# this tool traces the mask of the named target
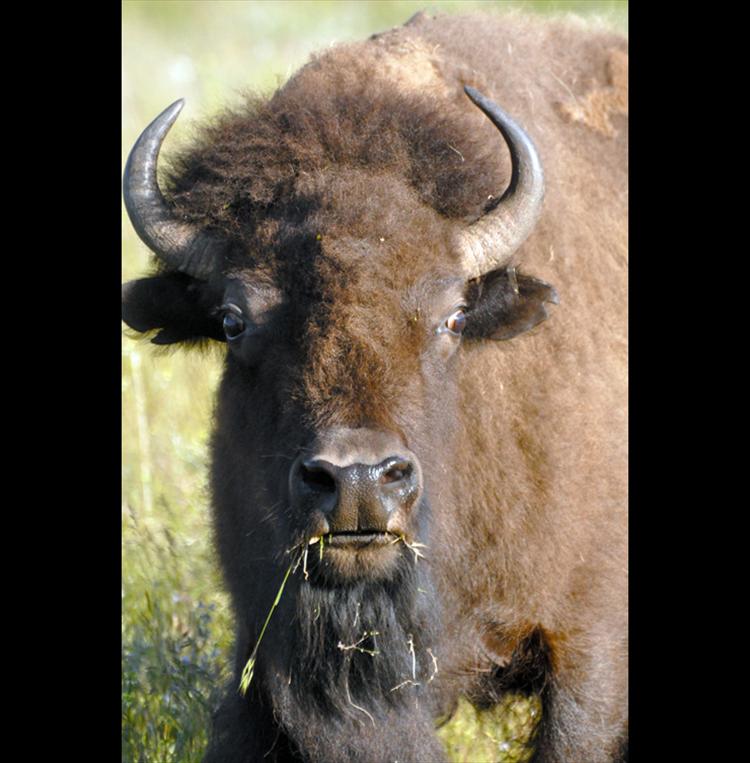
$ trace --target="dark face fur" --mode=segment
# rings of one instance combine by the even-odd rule
[[[275,237],[272,256],[258,270],[237,267],[225,281],[219,314],[227,333],[228,350],[213,446],[213,484],[218,544],[239,613],[250,613],[247,632],[256,635],[286,569],[294,570],[259,657],[261,681],[272,686],[279,717],[298,738],[310,713],[353,725],[352,745],[369,713],[382,719],[416,698],[436,672],[439,613],[429,574],[429,516],[450,506],[450,487],[439,475],[450,462],[450,447],[457,409],[455,367],[465,305],[464,280],[444,262],[451,260],[445,250],[417,251],[410,238],[414,225],[440,226],[437,216],[425,209],[394,210],[392,201],[409,193],[383,183],[368,195],[372,219],[348,220],[334,229],[325,219],[325,202],[319,215]],[[355,474],[353,488],[338,472],[352,463],[377,471],[374,486]],[[294,278],[279,277],[280,264],[293,259],[302,263]],[[323,474],[302,468],[312,460],[329,465]],[[411,473],[389,467],[391,458],[404,459]],[[349,515],[338,517],[336,503],[349,502]],[[377,221],[389,217],[389,226],[380,237]],[[318,733],[303,746],[325,745]],[[363,504],[378,502],[383,516]],[[246,642],[244,660],[255,644]]]
[[[465,300],[463,279],[446,265],[446,251],[415,252],[409,240],[407,219],[389,230],[403,230],[405,235],[373,236],[366,232],[378,228],[374,220],[358,220],[361,231],[352,224],[331,229],[323,217],[286,231],[274,245],[280,262],[288,262],[286,247],[307,255],[292,279],[274,278],[275,261],[265,263],[265,272],[237,269],[226,279],[218,316],[224,323],[229,347],[215,446],[215,494],[232,489],[254,502],[252,508],[243,510],[237,521],[255,526],[258,512],[274,511],[274,545],[285,551],[330,533],[371,530],[388,532],[409,542],[418,542],[420,507],[426,500],[435,457],[434,442],[449,443],[456,413],[453,365],[460,338]],[[401,550],[395,543],[345,546],[329,544],[325,576],[333,583],[361,577],[387,577]],[[385,210],[394,189],[379,186],[372,210]],[[379,469],[374,488],[351,465]],[[372,500],[384,504],[387,520],[366,506],[355,506]],[[337,502],[348,502],[348,516],[336,517]],[[224,511],[237,511],[234,492]],[[424,210],[425,223],[439,224]],[[409,480],[398,472],[409,470]],[[356,494],[346,496],[348,485]]]

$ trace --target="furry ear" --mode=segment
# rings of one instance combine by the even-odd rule
[[[466,328],[464,334],[465,338],[504,340],[510,339],[529,330],[549,317],[545,303],[559,304],[559,297],[554,287],[536,278],[518,273],[512,268],[492,272],[478,280],[470,289]]]
[[[212,313],[216,300],[206,283],[181,273],[172,273],[129,281],[122,286],[122,319],[132,328],[140,332],[147,332],[157,329],[161,329],[150,341],[161,345],[206,338],[225,341],[220,319]]]

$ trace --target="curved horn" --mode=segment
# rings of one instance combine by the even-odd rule
[[[464,91],[501,132],[507,143],[510,152],[512,169],[509,186],[494,208],[459,233],[456,246],[460,254],[462,264],[469,279],[476,278],[483,274],[506,265],[516,251],[532,231],[540,215],[544,193],[544,180],[542,166],[536,149],[531,139],[517,123],[497,105],[473,88],[466,86]]]
[[[137,140],[128,158],[123,179],[123,191],[126,208],[133,227],[143,242],[165,263],[170,267],[200,279],[206,279],[210,273],[215,259],[226,247],[225,243],[192,225],[178,219],[162,195],[157,182],[157,161],[162,142],[184,106],[184,100],[180,99],[171,105],[149,124]]]

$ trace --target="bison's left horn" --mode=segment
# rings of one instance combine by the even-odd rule
[[[542,166],[534,144],[526,132],[497,105],[472,88],[467,86],[464,91],[501,132],[507,143],[510,152],[512,168],[509,186],[494,208],[459,233],[456,244],[467,277],[471,279],[508,264],[512,256],[532,231],[540,215],[544,193],[544,180]]]
[[[183,108],[184,100],[180,99],[163,111],[143,132],[136,142],[128,158],[123,179],[124,200],[132,225],[143,242],[169,267],[201,279],[207,278],[216,259],[226,247],[225,243],[216,237],[178,218],[161,193],[157,180],[157,161],[162,142]]]

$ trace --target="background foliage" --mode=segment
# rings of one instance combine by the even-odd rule
[[[219,376],[222,353],[167,353],[133,339],[127,330],[122,342],[122,581],[122,761],[199,761],[205,742],[209,715],[230,660],[232,622],[211,547],[206,484],[208,436],[212,410],[212,395]],[[337,42],[357,39],[402,23],[420,9],[449,13],[478,9],[500,12],[516,6],[537,13],[564,12],[602,15],[610,24],[627,33],[627,0],[497,2],[468,0],[437,2],[388,1],[274,0],[269,2],[154,0],[127,0],[123,1],[122,134],[122,166],[135,139],[150,120],[172,101],[184,96],[187,106],[168,139],[164,153],[191,137],[191,123],[237,102],[248,89],[271,93],[316,50]],[[537,705],[511,701],[495,712],[479,714],[467,705],[440,732],[453,761],[513,761],[523,759],[521,741],[538,715]],[[122,219],[122,280],[141,276],[148,268],[148,252],[133,233],[123,206]]]

